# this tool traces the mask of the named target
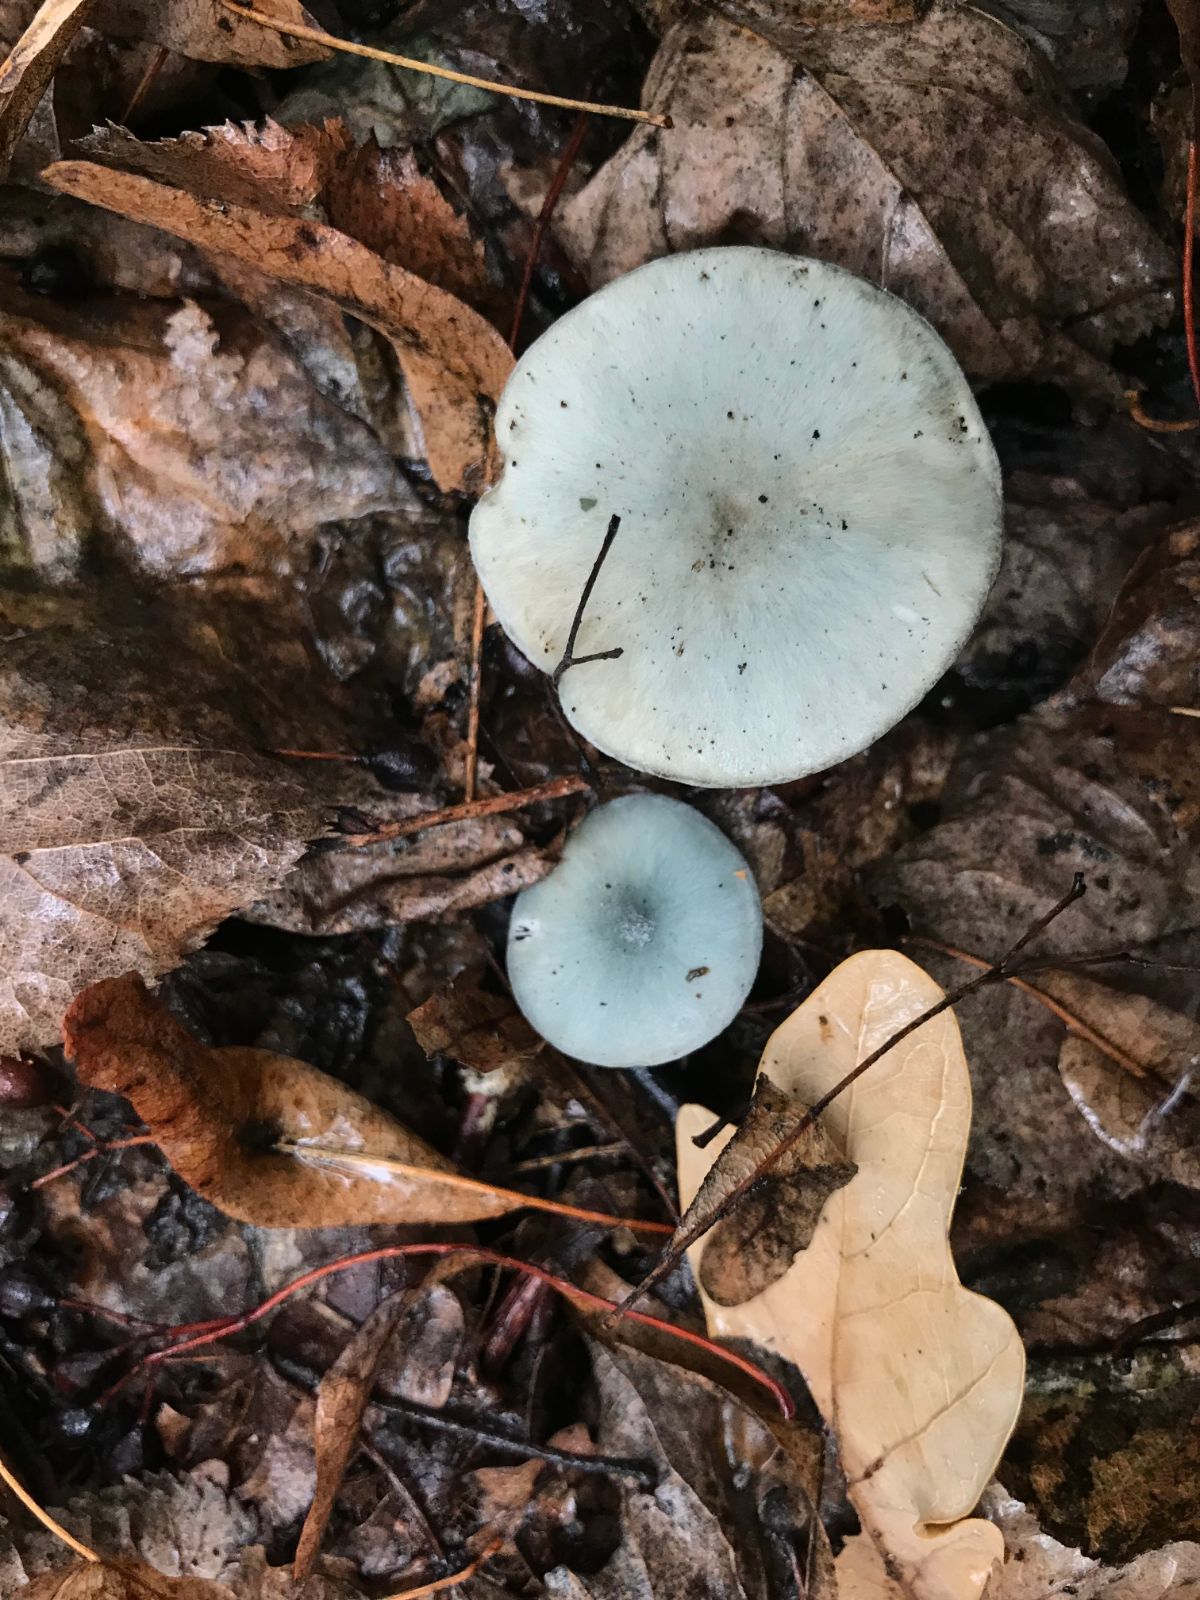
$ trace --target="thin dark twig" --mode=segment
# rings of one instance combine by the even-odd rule
[[[574,655],[574,646],[582,623],[583,615],[602,567],[608,555],[620,526],[620,515],[614,514],[610,519],[602,545],[584,586],[570,629],[563,657],[551,675],[552,684],[557,688],[565,672],[572,666],[594,661],[616,659],[624,653],[621,647],[580,657]]]
[[[580,150],[588,125],[588,112],[581,112],[577,118],[573,131],[564,149],[539,213],[526,257],[522,278],[516,302],[513,322],[508,343],[515,353],[534,272],[538,264],[548,227],[564,186]]]
[[[1124,1330],[1113,1343],[1111,1349],[1114,1358],[1126,1357],[1140,1344],[1151,1335],[1166,1330],[1200,1315],[1200,1298],[1184,1302],[1180,1302],[1138,1319]]]
[[[628,1478],[645,1490],[656,1486],[657,1475],[650,1461],[595,1455],[588,1455],[513,1438],[475,1423],[408,1402],[378,1401],[380,1408],[387,1414],[436,1430],[468,1438],[495,1449],[542,1460],[585,1473]]]
[[[718,1204],[683,1230],[667,1247],[659,1261],[620,1303],[619,1311],[626,1312],[676,1266],[691,1245],[734,1210],[750,1192],[756,1189],[766,1175],[804,1136],[830,1104],[903,1040],[980,988],[1006,980],[1014,960],[1025,947],[1086,892],[1083,873],[1076,873],[1070,890],[1046,912],[1037,918],[997,963],[944,996],[941,1000],[907,1022],[845,1075],[801,1116],[794,1127],[743,1180],[734,1185]]]

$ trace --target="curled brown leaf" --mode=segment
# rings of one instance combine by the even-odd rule
[[[140,977],[132,973],[92,985],[76,998],[63,1020],[64,1045],[82,1083],[128,1099],[179,1176],[208,1201],[231,1217],[265,1228],[324,1227],[380,1223],[430,1224],[475,1221],[531,1206],[592,1221],[666,1231],[659,1223],[634,1223],[500,1188],[460,1175],[446,1159],[405,1126],[341,1083],[297,1059],[254,1048],[211,1049],[200,1042],[148,992]]]
[[[134,219],[160,227],[214,254],[224,255],[324,297],[383,334],[394,347],[420,427],[429,468],[441,489],[478,492],[487,480],[492,445],[490,427],[495,404],[512,364],[512,354],[496,330],[454,296],[387,262],[349,236],[321,223],[265,212],[234,202],[205,200],[181,188],[88,162],[66,161],[47,168],[43,179],[60,191]]]

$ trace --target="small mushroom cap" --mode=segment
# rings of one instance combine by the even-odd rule
[[[999,564],[1002,508],[998,462],[965,378],[940,336],[904,303],[835,266],[744,246],[705,250],[660,259],[606,286],[552,326],[521,358],[504,389],[495,427],[504,473],[471,518],[471,548],[487,597],[507,633],[530,660],[550,673],[561,661],[580,596],[614,513],[622,522],[584,612],[575,655],[621,649],[621,657],[573,666],[561,677],[561,703],[572,724],[597,747],[640,770],[699,786],[747,786],[781,781],[824,768],[864,748],[905,714],[948,668],[974,624]]]
[[[757,887],[746,861],[720,830],[693,808],[665,797],[635,794],[596,808],[570,837],[560,864],[545,879],[517,896],[510,926],[507,955],[509,977],[518,1006],[535,1029],[555,1047],[578,1059],[604,1068],[654,1065],[675,1059],[707,1043],[732,1021],[752,986],[761,953],[762,917]]]

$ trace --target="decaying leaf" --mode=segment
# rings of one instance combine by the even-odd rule
[[[815,1122],[732,1214],[709,1229],[701,1261],[701,1280],[706,1293],[720,1305],[736,1305],[762,1292],[787,1272],[795,1255],[809,1246],[826,1200],[853,1177],[858,1168],[839,1154],[822,1122]],[[681,1221],[677,1238],[698,1224],[791,1133],[808,1108],[777,1088],[765,1072],[759,1073],[748,1112],[711,1167]]]
[[[82,1562],[64,1571],[46,1574],[21,1592],[21,1600],[233,1600],[231,1591],[221,1585],[203,1579],[166,1577],[140,1561],[123,1560],[92,1563]]]
[[[1059,1050],[1058,1066],[1064,1085],[1087,1124],[1108,1147],[1165,1179],[1200,1189],[1196,1094],[1200,1053],[1200,1024],[1142,994],[1121,991],[1080,974],[1054,971],[1038,974],[1037,984],[1113,1049],[1107,1050],[1077,1031],[1068,1031]]]
[[[54,302],[7,287],[0,299],[0,401],[11,502],[0,515],[0,559],[55,582],[74,576],[98,549],[158,577],[192,579],[199,575],[276,578],[309,569],[318,531],[329,524],[408,508],[408,494],[387,451],[366,424],[323,394],[291,352],[240,307],[115,296],[92,305]]]
[[[63,1010],[85,982],[133,968],[150,977],[173,965],[222,919],[275,884],[321,830],[333,795],[324,773],[290,770],[260,752],[286,733],[294,711],[318,728],[333,704],[295,637],[284,643],[280,662],[296,700],[289,708],[276,700],[267,663],[254,678],[237,663],[242,626],[261,651],[278,620],[260,607],[177,608],[128,586],[115,598],[97,581],[88,594],[0,595],[0,617],[5,639],[0,669],[0,1050],[41,1046],[55,1037]]]
[[[388,842],[315,855],[303,861],[282,885],[244,912],[247,919],[309,935],[331,935],[450,917],[515,893],[538,881],[554,866],[554,854],[526,842],[520,829],[508,818],[479,818],[438,829],[416,839]]]
[[[722,1307],[705,1300],[710,1329],[716,1336],[749,1338],[795,1362],[836,1436],[850,1494],[866,1533],[915,1600],[966,1600],[981,1593],[1004,1542],[992,1524],[970,1517],[1015,1421],[1022,1396],[1023,1351],[1012,1322],[1000,1307],[961,1288],[946,1241],[970,1124],[970,1080],[955,1020],[948,1011],[911,1034],[825,1112],[833,1136],[859,1168],[854,1178],[827,1200],[812,1241],[778,1282],[740,1307]],[[942,991],[919,968],[895,952],[871,950],[845,961],[771,1037],[760,1068],[785,1092],[810,1105],[899,1028],[942,998]],[[682,1109],[676,1129],[682,1199],[690,1199],[719,1153],[716,1141],[701,1151],[692,1142],[710,1115],[694,1105]],[[702,1274],[702,1243],[692,1249],[693,1265]]]
[[[255,1049],[210,1049],[198,1042],[131,974],[92,985],[74,1000],[63,1021],[65,1047],[82,1082],[128,1098],[181,1178],[218,1209],[261,1227],[322,1227],[379,1222],[417,1223],[466,1221],[504,1214],[520,1206],[520,1197],[457,1178],[446,1159],[390,1116],[325,1074],[290,1057]],[[413,1170],[406,1173],[383,1164],[385,1160]]]
[[[161,227],[217,255],[226,255],[295,286],[316,292],[385,335],[394,347],[422,433],[424,452],[434,478],[443,489],[479,490],[486,482],[491,448],[490,422],[495,403],[513,362],[510,351],[495,329],[454,296],[389,263],[343,233],[324,224],[256,210],[242,204],[200,198],[183,189],[84,161],[54,163],[42,176],[55,188],[139,221]]]
[[[629,1600],[633,1596],[656,1600],[766,1600],[800,1576],[810,1600],[831,1600],[834,1589],[828,1543],[809,1502],[810,1489],[764,1425],[710,1380],[624,1346],[607,1348],[593,1340],[588,1343],[603,1403],[595,1446],[602,1453],[653,1462],[659,1479],[653,1489],[625,1487],[622,1543],[602,1571],[584,1579],[559,1567],[546,1575],[547,1592],[567,1600]],[[747,1490],[743,1496],[729,1467],[736,1462]],[[756,1528],[757,1538],[746,1538],[748,1524]]]
[[[93,0],[43,0],[36,14],[0,68],[0,176],[6,173],[14,150],[25,131],[64,54],[86,19]]]
[[[145,39],[194,59],[241,67],[287,68],[326,58],[329,53],[324,47],[281,35],[240,17],[216,0],[99,0],[91,21],[96,28],[117,38]],[[277,20],[315,27],[315,18],[296,0],[254,0],[253,10]]]
[[[395,1295],[384,1301],[360,1326],[318,1384],[314,1422],[314,1439],[317,1469],[316,1491],[302,1528],[294,1561],[294,1576],[302,1579],[311,1571],[345,1474],[359,1443],[359,1431],[375,1376],[386,1347],[404,1315],[406,1295]]]
[[[1125,197],[1106,152],[1078,122],[1045,61],[1020,38],[978,10],[942,3],[911,24],[808,27],[771,6],[733,7],[758,33],[711,14],[687,19],[666,32],[644,91],[647,105],[670,108],[673,130],[639,130],[561,213],[559,236],[595,286],[669,251],[731,241],[764,244],[830,259],[902,295],[937,327],[971,375],[992,379],[1043,376],[1091,391],[1117,389],[1103,359],[1114,344],[1146,331],[1169,310],[1172,263],[1163,243]]]
[[[319,217],[388,261],[480,309],[492,300],[482,242],[474,236],[468,218],[453,206],[432,178],[423,173],[411,149],[381,149],[374,136],[357,146],[345,124],[337,118],[285,128],[268,117],[262,124],[227,124],[146,144],[119,127],[98,130],[75,145],[77,152],[96,162],[204,195],[251,206],[260,211]]]
[[[435,994],[405,1018],[426,1055],[445,1054],[477,1073],[489,1073],[501,1068],[527,1064],[544,1051],[546,1045],[518,1012],[510,999],[464,983],[456,983]]]

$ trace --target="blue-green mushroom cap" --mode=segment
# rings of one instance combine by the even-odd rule
[[[518,895],[511,920],[507,953],[509,977],[517,1004],[532,1026],[557,1049],[586,1063],[608,1067],[652,1066],[676,1059],[708,1043],[734,1019],[753,983],[762,948],[762,914],[758,892],[748,863],[720,829],[689,805],[657,795],[632,795],[595,809],[568,840],[561,863],[545,879]]]

